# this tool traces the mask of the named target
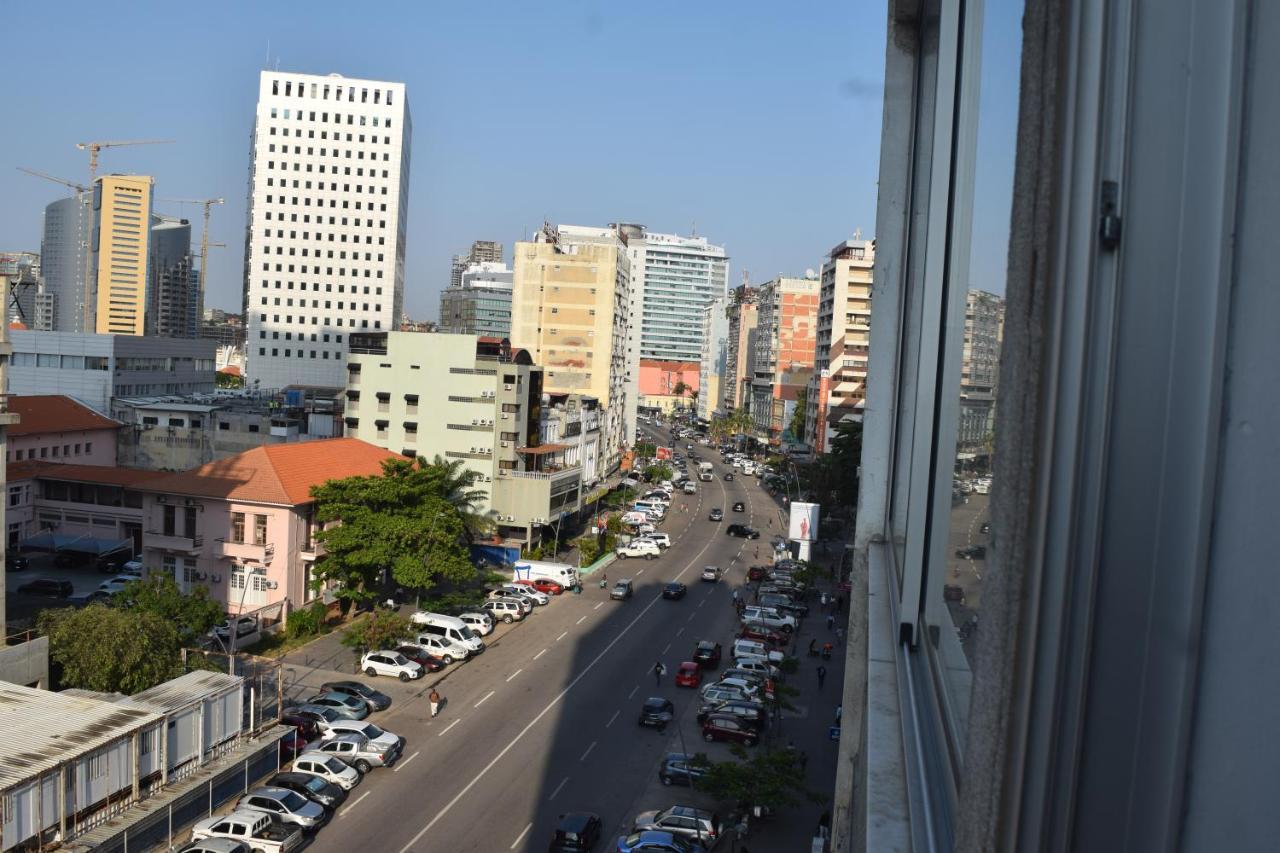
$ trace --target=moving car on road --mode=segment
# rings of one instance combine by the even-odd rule
[[[679,600],[684,598],[687,592],[687,585],[677,582],[670,582],[664,585],[662,593],[662,598],[670,600]]]
[[[723,509],[718,507],[711,509],[709,513],[709,520],[713,522],[718,522],[723,520],[724,516]]]
[[[705,669],[714,669],[719,667],[722,655],[721,644],[712,641],[702,640],[697,643],[691,659]]]
[[[719,581],[720,577],[720,570],[715,566],[707,566],[702,569],[700,576],[701,581],[714,583]]]
[[[671,701],[660,697],[650,697],[644,703],[640,711],[638,723],[641,727],[650,727],[662,730],[674,719],[674,706]]]
[[[685,687],[696,688],[700,686],[702,680],[701,669],[698,663],[690,661],[680,663],[675,676],[675,683],[677,687]]]
[[[64,599],[70,597],[73,593],[73,586],[71,582],[66,580],[53,578],[38,578],[17,587],[17,592],[28,595],[58,598]]]
[[[726,535],[752,540],[759,539],[760,533],[749,525],[735,523],[730,525],[726,529]]]
[[[633,591],[633,582],[629,579],[622,579],[615,583],[610,592],[610,598],[614,600],[626,600],[632,597]]]
[[[745,506],[744,502],[735,502],[732,506],[733,512],[740,513],[745,511]]]
[[[955,555],[959,558],[968,560],[985,559],[986,553],[986,547],[982,545],[972,545],[956,550]]]
[[[723,477],[723,480],[727,482],[732,481],[736,478],[732,472],[726,472]]]
[[[561,815],[552,834],[549,853],[589,853],[595,849],[603,833],[603,823],[599,816],[590,812],[572,812]]]

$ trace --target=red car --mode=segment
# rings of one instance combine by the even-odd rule
[[[759,733],[747,722],[732,714],[712,713],[705,720],[702,726],[703,736],[707,742],[726,741],[742,744],[748,746],[754,746],[759,740]]]
[[[408,659],[418,663],[428,672],[438,672],[446,667],[444,661],[426,652],[417,646],[409,645],[397,647],[396,651]]]
[[[688,661],[680,664],[675,677],[675,683],[677,687],[686,687],[695,688],[699,686],[702,680],[701,668],[697,663]]]
[[[538,578],[534,579],[523,579],[516,581],[517,584],[530,586],[540,592],[550,595],[559,595],[563,593],[564,588],[561,584],[546,578]]]
[[[760,581],[765,578],[766,568],[762,566],[752,566],[748,568],[747,575],[747,579],[750,581]]]
[[[308,741],[296,727],[293,731],[286,735],[279,741],[280,749],[281,759],[285,761],[289,761],[296,757],[307,749]]]
[[[738,636],[741,639],[748,639],[762,642],[778,650],[784,649],[788,642],[785,637],[776,632],[768,630],[758,625],[747,624],[743,627]]]

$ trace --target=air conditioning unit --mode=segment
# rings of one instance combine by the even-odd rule
[[[502,412],[502,420],[506,420],[510,418],[510,413],[506,412]]]
[[[213,583],[220,583],[222,579],[220,574],[214,574],[210,576],[210,581]]]
[[[269,590],[274,590],[278,588],[278,582],[274,581],[266,581],[264,584],[265,588]]]
[[[501,447],[505,448],[509,447],[509,441],[501,441]]]
[[[202,581],[206,580],[207,576],[205,573],[195,573],[194,576],[195,580]]]
[[[471,422],[473,426],[479,424],[479,419],[473,418]]]
[[[504,384],[504,390],[508,391],[512,391],[514,387],[510,384]]]

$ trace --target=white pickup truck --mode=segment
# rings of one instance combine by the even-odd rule
[[[200,840],[211,838],[229,838],[246,844],[256,853],[288,853],[301,847],[304,839],[300,829],[286,826],[274,820],[269,814],[251,810],[237,810],[227,815],[211,817],[196,823],[192,831],[192,840]]]

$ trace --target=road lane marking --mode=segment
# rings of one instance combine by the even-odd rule
[[[619,717],[620,711],[615,711],[614,713],[606,724],[606,728],[610,727],[615,720]]]
[[[520,674],[523,670],[522,668],[518,669],[509,676],[507,677],[506,681],[508,683]]]
[[[671,647],[671,643],[668,643],[664,649],[663,650],[662,654],[664,655],[668,653]]]
[[[495,695],[496,691],[491,691],[476,703],[474,707],[477,708],[481,706],[488,699]]]
[[[588,756],[597,744],[597,741],[593,741],[584,752],[580,759],[580,762],[585,761]]]
[[[641,575],[644,573],[644,569],[642,568],[636,572],[637,576]]]
[[[638,690],[640,685],[636,685],[628,695],[628,699],[632,698]]]
[[[460,720],[454,720],[443,730],[439,733],[438,737],[442,737],[452,728],[460,722]]]
[[[578,619],[576,624],[581,624],[587,617],[585,614]]]
[[[518,734],[501,750],[426,823],[399,852],[410,853],[415,845],[471,791],[489,771],[499,764],[521,738],[539,724],[544,717],[567,696],[621,640],[661,599],[656,596],[590,661],[585,665],[577,676],[548,702],[540,712],[532,718]],[[715,540],[711,538],[675,579],[679,580],[693,565],[701,564],[703,554],[709,549]],[[637,684],[631,693],[632,697],[639,688]]]
[[[533,825],[531,821],[522,831],[508,849],[513,850],[519,845]]]
[[[597,610],[601,608],[603,606],[603,602],[599,602],[593,609],[593,610]]]
[[[544,648],[544,649],[534,656],[533,660],[537,660],[538,659],[548,651],[549,650]]]
[[[567,775],[557,786],[548,797],[548,801],[554,799],[555,797],[570,779]]]
[[[697,608],[700,608],[699,609],[706,603],[706,599],[703,599],[698,603]]]
[[[687,623],[692,621],[695,615],[696,614],[690,614],[687,619]],[[701,607],[703,602],[704,603],[705,603],[705,599],[702,603],[701,601],[698,606]]]
[[[684,629],[682,626],[681,628],[679,628],[674,636],[678,637],[683,633]]]
[[[370,791],[366,791],[358,798],[339,813],[339,817],[343,817],[353,809],[372,792]]]
[[[415,753],[401,761],[398,766],[394,768],[393,772],[398,772],[411,761],[419,755],[421,751],[415,751]]]
[[[560,641],[562,639],[566,636],[567,636],[568,631],[564,631],[556,638],[556,642]]]

